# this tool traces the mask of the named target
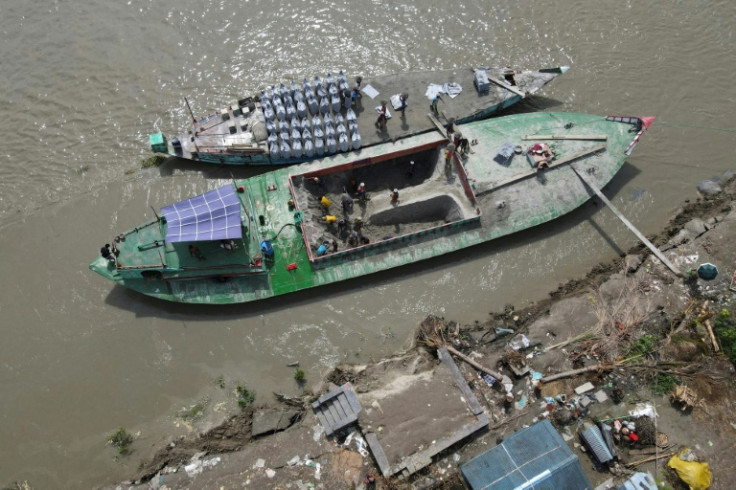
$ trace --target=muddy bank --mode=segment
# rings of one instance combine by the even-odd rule
[[[625,465],[647,458],[649,449],[656,456],[688,447],[709,464],[714,477],[712,488],[732,488],[736,483],[736,470],[730,454],[736,429],[733,364],[720,353],[715,353],[705,321],[713,326],[723,310],[734,312],[735,294],[729,289],[736,262],[736,212],[733,207],[736,185],[733,180],[721,183],[722,191],[685,204],[660,234],[650,238],[683,272],[709,261],[719,266],[720,275],[708,282],[690,274],[677,278],[643,247],[633,247],[625,256],[592,269],[584,278],[569,281],[551,293],[548,299],[518,311],[511,305],[470,326],[432,317],[438,339],[454,347],[478,363],[511,378],[511,389],[488,384],[476,369],[459,359],[455,360],[490,420],[488,428],[443,452],[430,465],[406,479],[382,477],[371,455],[354,438],[326,438],[308,403],[319,394],[348,381],[365,400],[384,400],[374,395],[387,387],[410,386],[416,379],[430,379],[439,362],[425,334],[409,352],[367,366],[340,365],[328,375],[323,386],[301,399],[276,401],[265,406],[250,407],[197,438],[177,440],[160,450],[123,488],[211,488],[243,486],[251,488],[305,488],[364,487],[366,473],[374,474],[380,488],[460,488],[459,466],[525,426],[549,417],[577,456],[592,484],[619,484],[634,470]],[[656,412],[656,429],[652,432],[643,418],[639,443],[619,439],[619,456],[613,470],[596,465],[580,443],[578,424],[624,417],[640,403],[650,404]],[[300,413],[288,427],[253,437],[253,420],[257,413],[296,410]],[[563,396],[583,400],[575,389],[591,382],[593,394],[603,393],[579,412],[556,402],[549,408],[548,399]],[[682,483],[662,458],[636,467],[680,488]],[[592,370],[546,383],[543,379],[580,368]],[[671,398],[675,386],[687,386],[686,396]],[[408,431],[400,449],[408,452],[413,436]],[[661,447],[655,445],[658,434],[664,434],[668,442]]]

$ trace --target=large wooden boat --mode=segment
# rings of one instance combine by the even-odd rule
[[[431,258],[524,230],[569,213],[594,195],[593,187],[603,187],[613,178],[653,118],[644,118],[541,112],[515,115],[466,124],[450,143],[442,131],[427,133],[300,165],[281,168],[251,178],[235,181],[190,199],[162,208],[154,219],[120,234],[110,244],[112,249],[89,264],[93,271],[121,286],[158,298],[178,302],[219,304],[248,302],[345,280]]]

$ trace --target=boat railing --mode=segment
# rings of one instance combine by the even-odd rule
[[[257,224],[255,220],[255,213],[253,204],[250,195],[250,191],[248,186],[248,182],[246,179],[241,187],[243,188],[243,192],[240,193],[244,195],[244,197],[242,202],[247,218],[248,216],[250,236],[253,241],[254,250],[260,250],[260,245],[262,238]],[[247,201],[248,206],[246,209],[244,200]]]
[[[454,163],[459,177],[464,190],[468,198],[472,204],[476,205],[476,198],[471,185],[466,171],[456,151],[453,157]]]
[[[328,265],[336,260],[356,258],[363,254],[375,251],[379,253],[387,251],[389,246],[399,245],[400,246],[408,246],[417,241],[424,239],[433,239],[448,233],[453,233],[466,226],[476,226],[480,221],[481,217],[480,214],[472,217],[455,221],[438,226],[381,240],[341,251],[315,257],[310,248],[306,248],[309,260],[314,266],[321,266]]]

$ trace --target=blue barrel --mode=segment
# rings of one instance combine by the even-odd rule
[[[270,257],[274,255],[274,250],[272,244],[270,240],[265,240],[260,243],[261,250],[265,255]]]

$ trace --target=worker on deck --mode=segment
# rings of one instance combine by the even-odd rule
[[[441,97],[439,93],[437,93],[434,98],[433,98],[431,103],[430,108],[432,112],[435,116],[439,116],[438,104],[441,100],[444,104],[444,100]]]
[[[111,262],[114,263],[116,259],[115,254],[112,253],[110,249],[110,244],[105,244],[101,249],[101,256]]]
[[[322,196],[320,200],[321,205],[326,209],[329,209],[330,205],[331,207],[331,202],[326,196]]]
[[[363,219],[359,217],[355,219],[354,225],[353,227],[356,232],[360,233],[364,224]]]
[[[400,106],[398,110],[402,113],[401,114],[402,119],[405,118],[405,112],[407,105],[407,100],[409,95],[405,93],[401,93],[399,96]]]
[[[378,116],[374,126],[382,130],[386,129],[387,117],[387,109],[386,102],[382,101],[380,107],[378,111]]]
[[[391,203],[394,204],[398,203],[399,201],[399,193],[397,188],[394,188],[390,196],[391,198]]]
[[[469,143],[468,139],[464,137],[460,131],[457,131],[454,135],[454,143],[456,147],[458,152],[463,154],[463,155],[467,154],[469,147]]]
[[[357,190],[358,196],[361,200],[365,201],[367,199],[366,194],[365,183],[361,182],[358,187]]]
[[[342,202],[342,206],[344,214],[349,214],[347,213],[353,210],[353,201],[351,197],[346,193],[343,193],[341,198]]]

